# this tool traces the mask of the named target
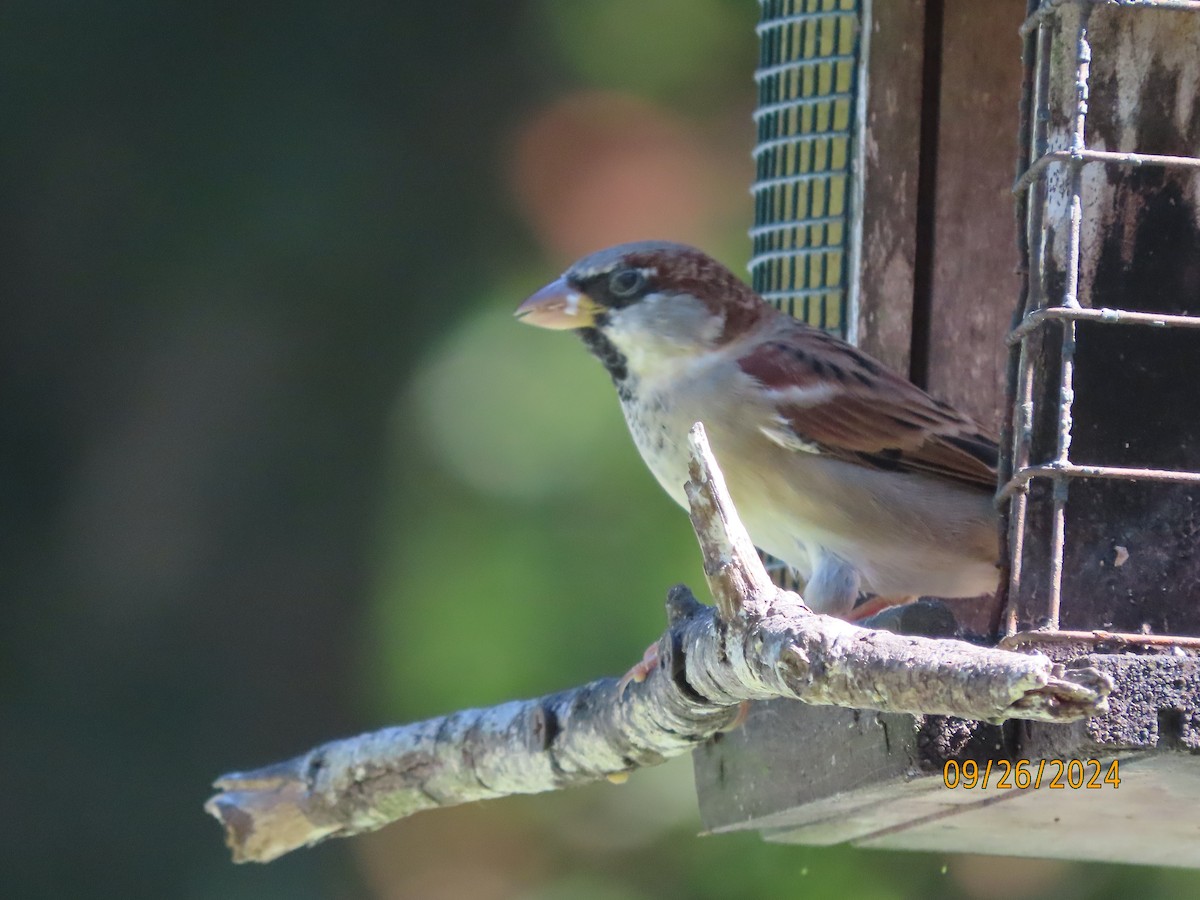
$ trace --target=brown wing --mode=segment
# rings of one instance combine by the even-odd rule
[[[994,440],[977,423],[888,370],[847,343],[794,320],[780,318],[773,325],[773,338],[739,361],[741,369],[775,392],[782,425],[789,429],[798,446],[808,445],[825,454],[872,468],[925,473],[986,490],[996,489],[997,448]]]

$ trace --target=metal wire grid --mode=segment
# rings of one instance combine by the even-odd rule
[[[1059,632],[1065,536],[1065,513],[1071,479],[1083,478],[1136,480],[1200,485],[1200,473],[1142,468],[1075,464],[1070,459],[1076,326],[1081,321],[1128,326],[1200,329],[1200,316],[1163,315],[1125,310],[1084,308],[1078,298],[1083,215],[1082,170],[1086,165],[1155,166],[1200,171],[1200,158],[1089,150],[1085,143],[1092,50],[1088,29],[1092,9],[1101,3],[1137,14],[1164,9],[1200,12],[1200,1],[1176,0],[1031,0],[1029,15],[1022,27],[1026,76],[1021,161],[1026,168],[1014,185],[1020,218],[1026,224],[1020,248],[1025,279],[1021,320],[1007,337],[1016,362],[1012,440],[1000,471],[1011,473],[997,497],[1008,502],[1010,569],[1009,597],[1004,619],[1005,644],[1019,643],[1031,634],[1018,635],[1017,591],[1022,577],[1022,554],[1026,531],[1029,486],[1034,479],[1050,480],[1052,509],[1046,609],[1033,627],[1063,638],[1096,638],[1093,633]],[[1034,411],[1034,363],[1031,341],[1053,323],[1061,328],[1060,375],[1056,415],[1056,455],[1049,463],[1031,464]],[[1063,7],[1078,6],[1078,21],[1071,48],[1059,48],[1059,52],[1073,52],[1075,63],[1075,96],[1069,149],[1050,150],[1048,97],[1054,34]],[[1054,303],[1047,288],[1046,228],[1066,225],[1066,282],[1060,298]],[[1069,178],[1065,222],[1046,222],[1046,173],[1054,166],[1066,166]],[[1130,643],[1146,643],[1145,635],[1122,635]]]
[[[750,268],[754,289],[783,310],[807,322],[846,336],[851,225],[851,173],[862,12],[860,0],[760,0],[760,65],[755,76],[758,87],[758,106],[753,118],[757,127],[756,178],[752,191],[755,207]]]
[[[848,313],[852,159],[863,12],[861,0],[760,0],[758,89],[754,186],[755,224],[751,230],[752,256],[749,266],[754,288],[768,301],[804,321],[847,337],[852,318]],[[785,563],[761,553],[772,578],[785,589],[799,590],[804,582]]]

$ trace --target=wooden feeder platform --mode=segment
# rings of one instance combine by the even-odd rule
[[[1077,654],[1078,643],[1039,648],[1055,657],[1077,659],[1110,675],[1115,685],[1109,714],[1069,726],[1014,721],[998,725],[933,716],[924,717],[815,706],[783,700],[755,704],[742,727],[695,751],[694,762],[703,825],[712,832],[755,829],[774,842],[823,845],[847,842],[870,848],[975,853],[1179,866],[1200,867],[1200,696],[1200,660],[1190,651],[1128,645],[1102,636],[1093,640],[1096,650],[1123,650]]]

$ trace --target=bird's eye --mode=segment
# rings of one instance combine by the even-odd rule
[[[645,282],[645,276],[638,269],[624,269],[614,272],[609,278],[609,290],[612,295],[623,298],[633,296],[642,288]]]

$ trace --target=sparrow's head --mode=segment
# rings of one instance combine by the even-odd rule
[[[560,277],[528,298],[516,311],[516,317],[529,324],[556,330],[576,329],[619,381],[626,367],[645,373],[679,358],[707,352],[744,334],[771,309],[727,268],[698,249],[679,244],[655,241],[616,245],[578,260]]]

